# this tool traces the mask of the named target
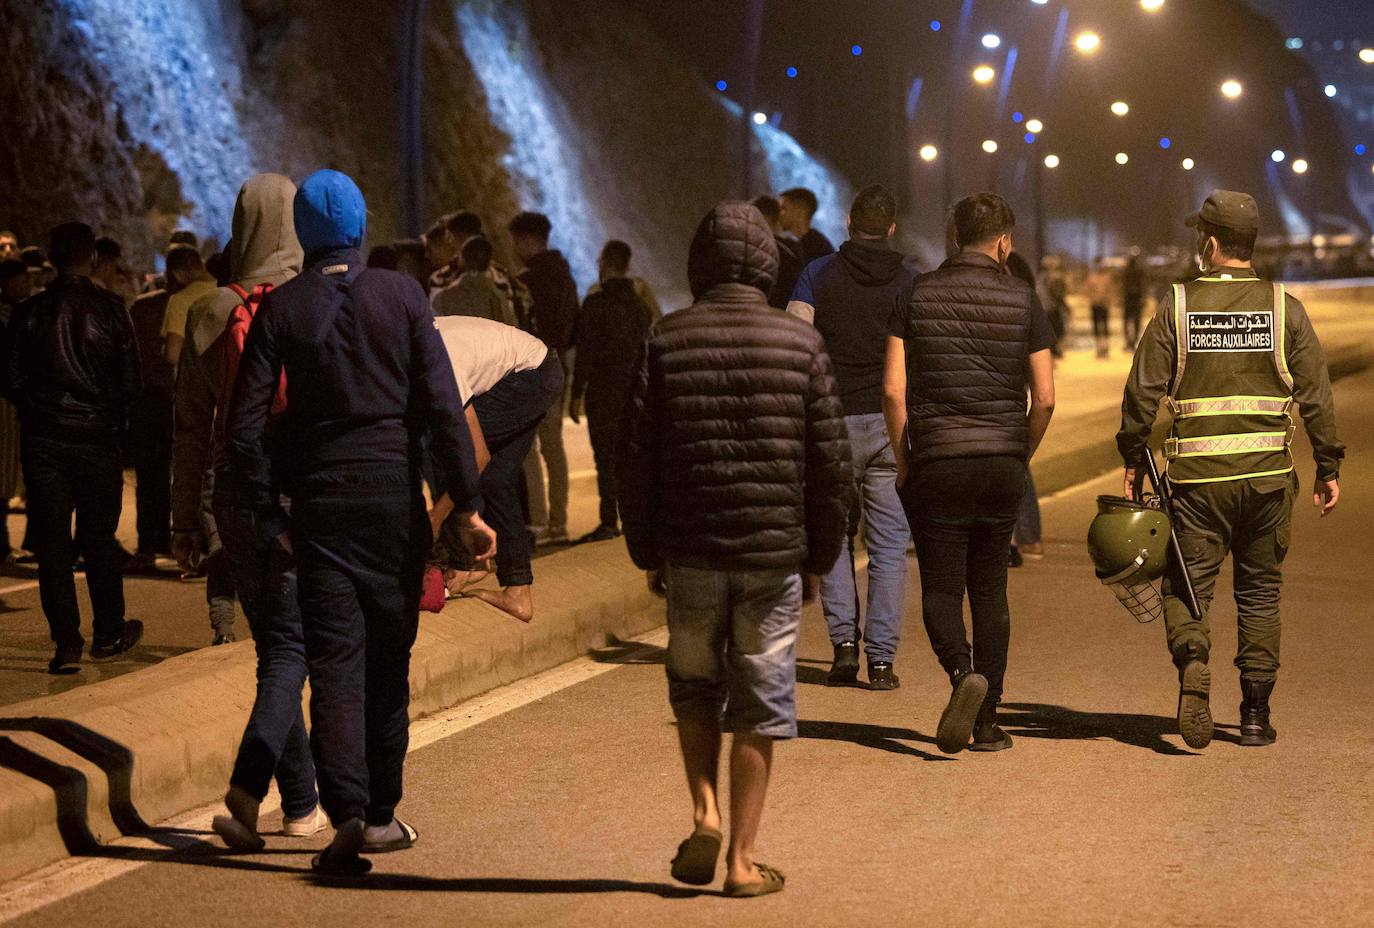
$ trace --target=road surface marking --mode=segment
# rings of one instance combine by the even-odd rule
[[[112,848],[155,853],[150,857],[134,860],[82,857],[64,859],[0,886],[0,925],[52,904],[96,887],[177,852],[200,845],[219,841],[211,836],[211,819],[225,810],[218,802],[189,811],[159,824],[157,828],[179,833],[124,837],[109,843]],[[587,681],[626,665],[598,661],[591,657],[582,657],[531,677],[483,694],[438,714],[415,721],[411,726],[409,751],[415,751],[565,689]],[[623,656],[628,659],[667,645],[667,628],[662,627],[626,641],[634,646]],[[264,817],[280,809],[280,798],[274,786],[259,811]]]

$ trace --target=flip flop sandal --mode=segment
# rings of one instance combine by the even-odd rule
[[[254,852],[264,849],[266,842],[260,835],[230,815],[221,815],[213,817],[212,828],[231,850],[243,852]]]
[[[402,835],[389,841],[374,843],[365,843],[360,849],[359,854],[382,854],[408,850],[418,842],[419,836],[415,828],[397,817],[395,820],[402,830]]]
[[[785,877],[783,873],[765,864],[755,863],[757,868],[762,876],[762,880],[755,882],[731,885],[727,883],[724,888],[724,896],[730,898],[752,898],[779,892],[784,889]]]
[[[716,829],[700,828],[680,844],[676,855],[671,863],[671,873],[674,880],[691,885],[708,885],[714,882],[716,865],[723,841],[722,833]]]

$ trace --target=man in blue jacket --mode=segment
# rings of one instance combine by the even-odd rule
[[[259,513],[260,531],[295,552],[311,688],[311,721],[321,803],[337,830],[333,843],[313,862],[317,870],[358,874],[371,868],[358,852],[398,850],[414,844],[416,831],[395,817],[408,738],[409,658],[417,630],[423,571],[434,536],[421,493],[421,437],[428,427],[432,451],[447,474],[461,539],[479,561],[495,554],[496,537],[478,514],[478,467],[453,372],[424,291],[414,279],[393,271],[365,268],[360,251],[365,228],[365,203],[356,185],[344,174],[325,170],[307,177],[294,200],[294,223],[305,257],[305,270],[264,298],[246,341],[231,405],[229,442],[243,503]],[[289,400],[270,455],[266,428],[284,370]],[[289,521],[279,505],[279,487],[293,500]]]

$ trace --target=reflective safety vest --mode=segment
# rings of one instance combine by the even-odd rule
[[[1174,287],[1174,324],[1176,336],[1176,369],[1169,401],[1174,416],[1173,431],[1165,445],[1168,479],[1175,484],[1196,484],[1228,481],[1288,473],[1294,469],[1290,449],[1295,427],[1290,412],[1293,402],[1293,382],[1286,359],[1286,294],[1282,284],[1268,284],[1253,278],[1206,277]]]

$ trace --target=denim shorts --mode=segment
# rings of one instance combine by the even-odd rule
[[[669,642],[666,660],[670,701],[676,716],[707,711],[720,717],[723,731],[783,739],[796,737],[796,644],[801,620],[802,580],[796,570],[724,571],[667,565],[665,577],[667,583]]]

